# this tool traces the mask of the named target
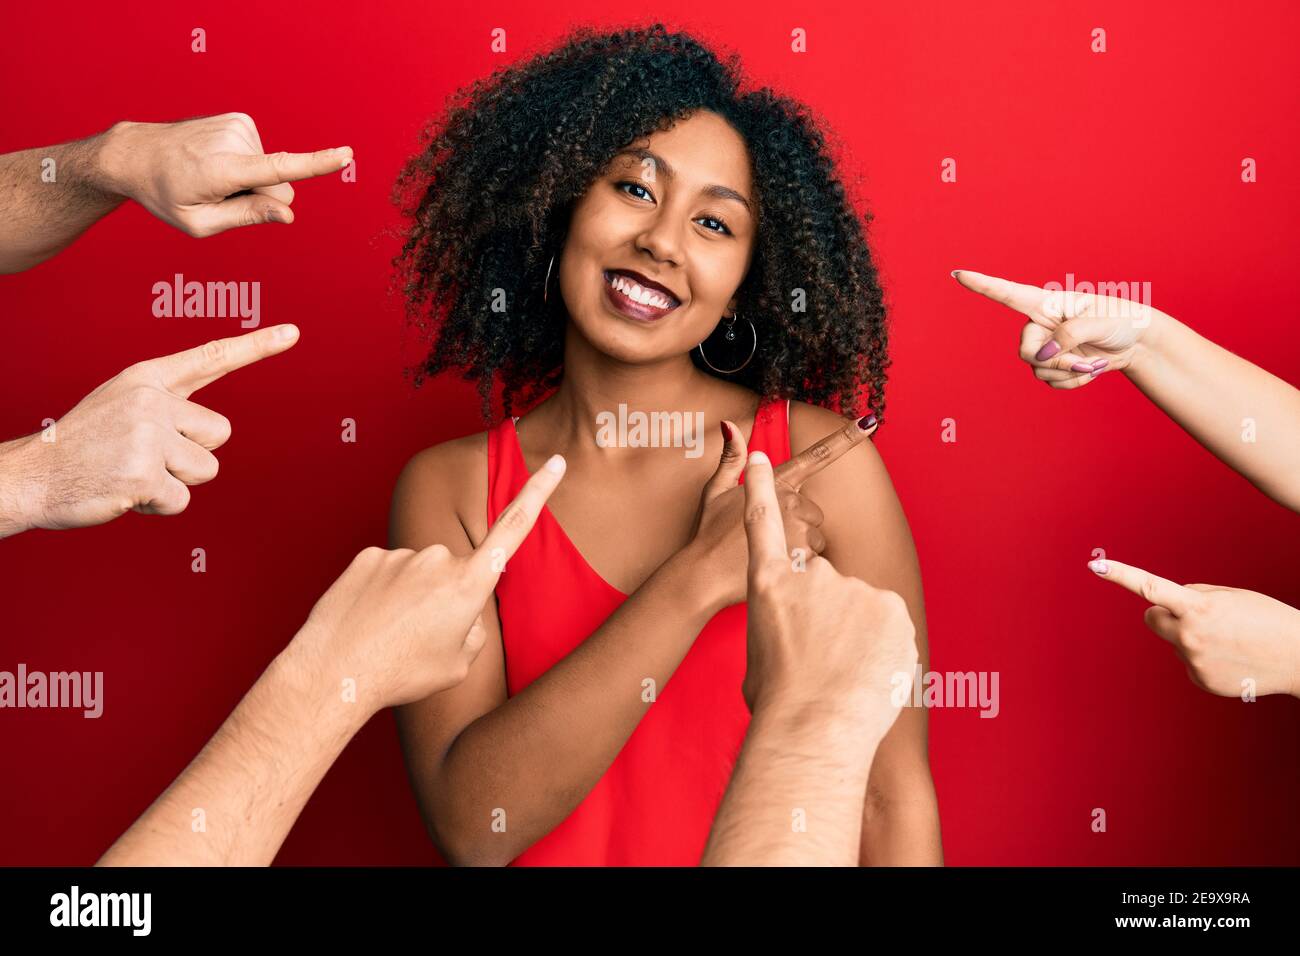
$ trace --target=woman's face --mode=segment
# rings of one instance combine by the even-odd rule
[[[666,131],[657,131],[620,152],[575,205],[567,241],[557,265],[564,302],[576,328],[599,352],[628,363],[641,364],[687,353],[710,334],[722,317],[734,314],[734,295],[749,267],[757,231],[749,154],[741,136],[717,113],[701,110]],[[642,288],[630,286],[640,275]],[[656,282],[667,294],[647,284]]]

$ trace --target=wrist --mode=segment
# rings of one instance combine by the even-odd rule
[[[882,727],[880,716],[881,708],[863,705],[870,700],[866,692],[851,694],[829,694],[825,692],[809,694],[773,689],[759,695],[754,703],[752,719],[757,725],[771,728],[771,732],[783,734],[794,740],[805,738],[817,741],[828,750],[866,754],[873,754],[892,722]]]
[[[673,589],[681,595],[686,606],[699,612],[706,621],[729,605],[721,589],[717,575],[710,573],[709,563],[693,540],[667,560],[655,573],[668,582]]]
[[[138,152],[135,142],[135,133],[143,124],[120,121],[90,141],[89,167],[93,185],[106,196],[118,200],[133,199],[134,183],[137,178],[133,168]]]
[[[1149,308],[1150,322],[1136,342],[1132,357],[1124,371],[1129,373],[1142,371],[1159,360],[1163,355],[1167,340],[1171,332],[1171,327],[1177,325],[1177,320],[1157,309]]]
[[[382,707],[375,703],[358,671],[345,665],[336,652],[330,634],[309,621],[276,657],[267,672],[293,699],[300,700],[307,709],[342,730],[355,734]],[[353,681],[349,686],[344,681],[349,678]]]

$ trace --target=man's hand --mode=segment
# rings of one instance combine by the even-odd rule
[[[343,147],[302,154],[281,152],[266,154],[254,120],[241,112],[171,123],[119,123],[103,133],[73,142],[0,155],[0,274],[21,272],[61,252],[97,221],[128,199],[134,199],[162,220],[195,237],[207,237],[234,227],[269,222],[292,223],[293,181],[340,171],[352,158],[351,148]]]
[[[1255,696],[1282,693],[1300,696],[1300,610],[1255,591],[1201,584],[1180,585],[1136,567],[1107,559],[1088,562],[1092,572],[1138,595],[1150,603],[1143,620],[1151,630],[1172,644],[1186,665],[1187,674],[1196,685],[1213,694],[1231,697],[1243,696],[1248,689]]]
[[[802,707],[843,711],[863,719],[865,735],[880,740],[897,717],[900,706],[892,701],[891,682],[899,673],[912,677],[918,658],[914,628],[903,599],[894,592],[877,589],[856,578],[843,576],[818,554],[797,565],[789,555],[772,466],[765,454],[752,453],[745,475],[745,526],[749,547],[748,582],[748,665],[742,689],[752,712],[768,704],[797,710]]]
[[[119,123],[108,132],[99,160],[108,190],[135,200],[160,219],[195,237],[205,237],[236,227],[269,222],[290,223],[295,219],[290,206],[295,194],[290,182],[338,172],[353,158],[350,146],[305,153],[265,153],[255,122],[245,113],[229,113],[174,123]]]
[[[512,503],[501,514],[477,549],[460,557],[439,543],[420,550],[369,548],[359,554],[344,573],[316,604],[296,643],[295,658],[309,671],[321,675],[320,683],[332,686],[349,677],[357,681],[357,695],[371,711],[412,702],[461,683],[487,637],[479,616],[507,563],[523,542],[564,473],[565,460],[557,454],[532,475]]]
[[[420,699],[461,682],[486,637],[478,618],[508,559],[516,553],[564,472],[565,460],[556,454],[530,478],[475,551],[459,558],[438,543],[420,551],[370,548],[362,552],[316,604],[303,628],[276,658],[193,762],[99,861],[99,865],[269,865],[317,785],[350,740],[378,709]],[[192,808],[202,805],[210,829],[198,835],[191,829]],[[347,695],[346,678],[354,681],[355,696]]]
[[[20,512],[0,515],[0,535],[36,527],[58,529],[103,524],[131,510],[154,514],[178,514],[190,503],[189,486],[208,482],[217,475],[218,461],[212,453],[229,439],[232,427],[226,417],[188,400],[192,393],[234,370],[290,348],[299,338],[294,325],[280,325],[235,337],[222,339],[179,353],[137,363],[95,389],[46,431],[53,441],[36,434],[0,448],[0,490],[9,490],[0,501]]]
[[[790,560],[772,466],[766,455],[754,451],[745,472],[745,527],[749,546],[747,668],[742,690],[753,717],[701,861],[703,865],[855,865],[858,861],[868,777],[879,744],[899,714],[894,677],[901,672],[910,682],[918,659],[914,628],[902,597],[839,574],[823,557],[813,556],[803,568]]]

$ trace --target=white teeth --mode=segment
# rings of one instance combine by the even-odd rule
[[[673,303],[661,294],[645,288],[618,274],[612,276],[611,285],[638,303],[659,308],[673,308]]]

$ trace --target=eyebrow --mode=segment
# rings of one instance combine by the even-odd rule
[[[753,218],[755,212],[753,205],[746,196],[729,187],[717,184],[708,184],[700,190],[705,195],[724,200],[730,200],[741,203]],[[642,161],[648,159],[671,180],[675,175],[673,168],[664,158],[646,148],[630,147],[619,152],[618,156],[632,156]]]

